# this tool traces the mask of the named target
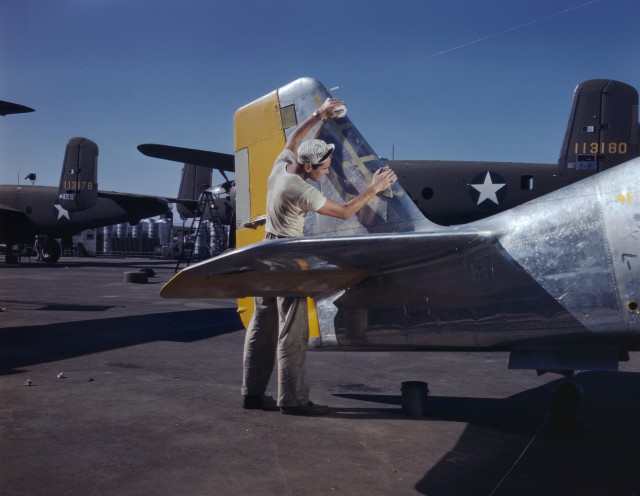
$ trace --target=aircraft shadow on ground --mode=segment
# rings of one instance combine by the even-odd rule
[[[123,308],[125,305],[96,305],[74,304],[53,304],[46,302],[31,301],[30,304],[35,305],[42,305],[38,308],[32,311],[51,311],[74,312],[101,312],[116,308]],[[15,300],[2,300],[2,303],[7,305],[24,303],[23,301]]]
[[[640,413],[640,373],[622,372],[588,372],[579,375],[578,380],[584,388],[587,412],[584,424],[579,432],[569,435],[557,434],[548,420],[548,408],[552,395],[560,380],[502,399],[447,397],[429,397],[427,416],[414,419],[420,421],[440,420],[469,423],[462,435],[445,456],[416,483],[415,488],[419,493],[432,496],[485,495],[508,495],[573,494],[600,496],[604,494],[636,494],[640,484],[640,473],[637,469],[640,451],[640,424],[637,420]],[[396,409],[338,409],[338,415],[351,418],[399,418],[401,396],[366,394],[336,394],[337,396],[392,405]],[[539,429],[539,433],[528,449],[527,445]],[[523,457],[515,464],[525,450]]]
[[[335,408],[336,415],[354,419],[368,419],[375,418],[412,420],[417,421],[442,420],[474,424],[509,432],[527,432],[536,425],[541,415],[544,416],[545,406],[548,402],[553,390],[553,385],[547,385],[504,399],[489,398],[428,396],[425,417],[410,417],[405,415],[402,410],[402,397],[398,395],[390,395],[347,393],[333,393],[338,397],[393,406],[396,408]],[[531,405],[543,405],[542,407],[531,409]]]
[[[174,312],[60,323],[27,327],[11,327],[0,330],[0,375],[17,373],[18,369],[37,364],[51,362],[159,340],[181,342],[191,342],[205,339],[235,331],[242,326],[236,311],[232,308],[214,309],[190,310],[185,324],[185,312]]]
[[[5,269],[14,269],[18,267],[22,270],[28,269],[53,270],[88,267],[95,268],[108,268],[141,269],[146,269],[159,267],[165,269],[168,267],[174,268],[178,261],[172,262],[162,259],[155,260],[151,259],[133,259],[129,258],[117,259],[107,259],[102,261],[98,258],[74,259],[68,260],[62,259],[56,263],[44,263],[35,261],[35,256],[32,261],[24,261],[14,264],[0,263],[0,270]]]

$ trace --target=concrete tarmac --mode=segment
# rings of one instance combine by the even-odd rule
[[[158,290],[173,274],[175,262],[127,259],[63,259],[53,266],[33,262],[0,266],[0,493],[4,496],[103,495],[453,495],[640,495],[640,356],[634,352],[618,373],[583,372],[579,377],[586,394],[588,412],[582,431],[571,436],[557,436],[546,419],[548,403],[560,376],[507,370],[507,353],[334,352],[314,351],[307,353],[313,400],[332,406],[332,415],[314,418],[292,417],[273,412],[242,410],[240,393],[243,329],[232,300],[162,300]],[[400,383],[411,380],[429,382],[428,417],[414,418],[401,415]],[[124,272],[153,269],[147,284],[124,283]]]

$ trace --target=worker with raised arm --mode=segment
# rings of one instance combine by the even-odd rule
[[[391,169],[376,171],[370,184],[362,192],[345,204],[326,198],[318,189],[307,183],[307,178],[319,183],[330,171],[332,154],[336,146],[315,138],[326,121],[340,116],[344,109],[344,101],[330,97],[290,135],[284,149],[276,159],[267,182],[266,239],[302,237],[306,213],[311,211],[345,220],[361,210],[373,196],[390,187],[397,177]],[[277,405],[284,414],[295,415],[322,415],[330,412],[329,407],[311,402],[309,398],[309,386],[306,369],[306,352],[308,341],[308,315],[306,298],[284,297],[255,297],[255,309],[246,333],[243,360],[243,407],[250,409],[269,409],[275,407],[273,399],[265,394],[276,360],[278,365],[278,392]],[[315,129],[314,138],[303,140]]]

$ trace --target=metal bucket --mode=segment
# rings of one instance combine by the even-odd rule
[[[429,392],[428,387],[428,383],[420,381],[407,381],[402,383],[401,391],[402,395],[402,410],[403,414],[413,417],[422,417],[427,415],[427,403]]]

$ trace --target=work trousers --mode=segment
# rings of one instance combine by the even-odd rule
[[[256,297],[254,301],[255,309],[246,333],[243,360],[243,376],[242,395],[262,396],[266,391],[276,360],[278,365],[278,393],[277,404],[281,407],[299,406],[309,403],[309,386],[306,370],[306,352],[308,344],[308,314],[306,298],[277,297]]]

